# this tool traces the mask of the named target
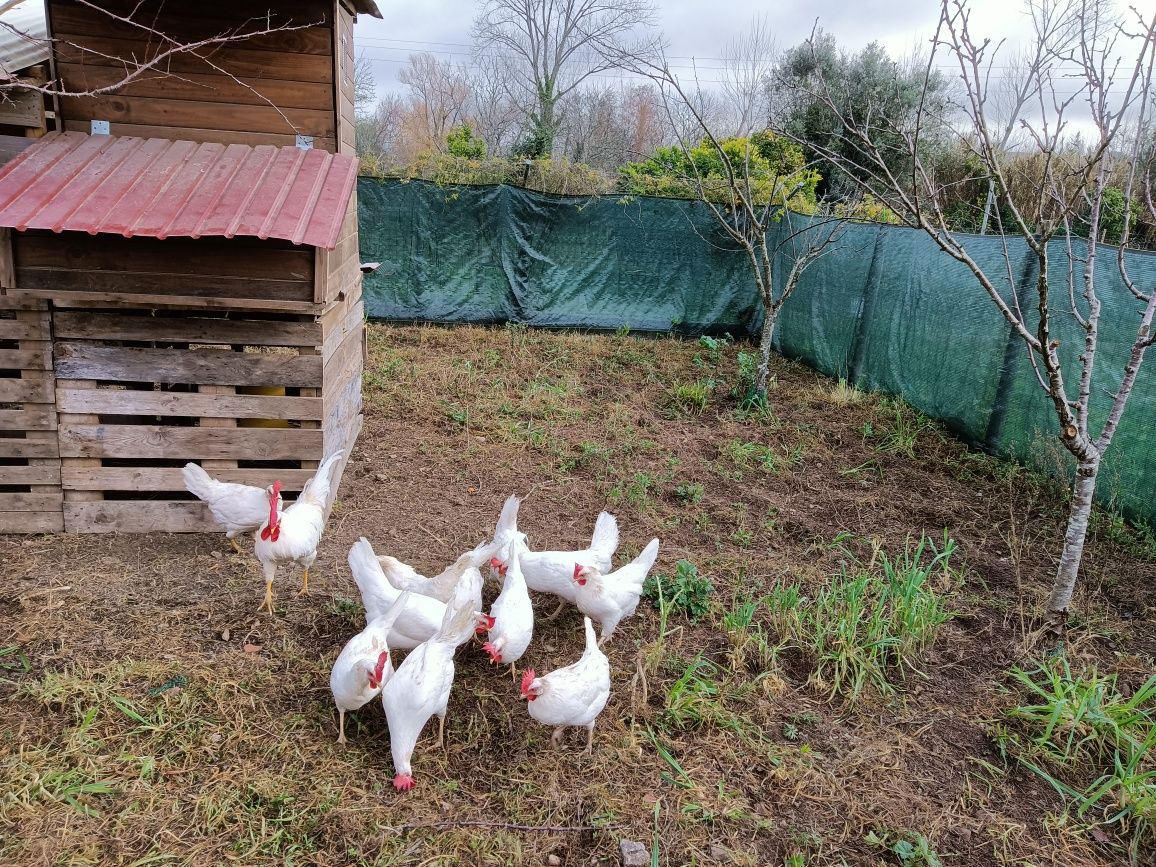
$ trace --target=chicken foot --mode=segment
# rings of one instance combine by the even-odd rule
[[[339,709],[339,736],[336,743],[344,745],[347,741],[344,732],[344,728],[345,710],[340,708]]]
[[[594,732],[594,723],[592,722],[588,727],[588,732],[586,748],[583,752],[583,755],[588,756],[592,756],[592,748]]]
[[[444,736],[444,730],[445,716],[439,716],[438,733],[438,739],[436,745],[444,750],[445,749]]]
[[[554,612],[545,619],[548,621],[552,621],[556,620],[563,610],[566,604],[566,600],[560,600],[558,605]]]
[[[555,729],[551,737],[551,743],[553,747],[557,749],[561,748],[561,740],[566,726],[557,726]]]
[[[235,552],[239,554],[243,553],[243,550],[235,538],[229,538],[228,540]]]
[[[303,570],[302,581],[302,587],[297,596],[308,595],[309,591],[309,570],[307,568]]]
[[[274,614],[273,605],[273,581],[267,578],[265,595],[262,604],[258,609],[258,613],[265,611],[272,615]]]

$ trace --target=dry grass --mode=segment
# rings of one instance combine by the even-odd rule
[[[256,565],[215,536],[41,537],[0,541],[11,576],[0,604],[0,862],[7,864],[544,864],[551,854],[565,865],[617,863],[617,840],[659,841],[661,864],[900,864],[889,845],[922,839],[945,865],[1119,864],[1123,849],[1067,814],[1053,790],[998,755],[990,733],[1010,701],[1003,672],[1024,658],[1024,634],[1043,595],[1061,527],[1047,483],[967,450],[897,403],[843,393],[797,365],[777,360],[771,409],[745,415],[730,396],[735,348],[706,352],[694,343],[497,329],[374,326],[370,331],[366,426],[346,476],[307,600],[292,598],[293,575],[279,582],[278,618],[253,615],[262,593]],[[414,760],[419,787],[404,797],[394,794],[385,725],[374,705],[353,716],[349,748],[338,748],[327,684],[328,665],[362,617],[343,557],[357,535],[424,569],[438,568],[482,537],[510,491],[527,494],[522,521],[536,548],[579,545],[601,507],[617,511],[623,531],[622,556],[632,556],[654,534],[665,540],[657,569],[668,574],[685,557],[716,585],[708,614],[697,622],[644,605],[611,642],[614,694],[599,724],[593,758],[583,759],[577,734],[560,754],[549,751],[549,730],[531,722],[508,679],[472,650],[462,651],[443,753],[423,738]],[[739,627],[733,611],[779,585],[825,586],[833,576],[946,529],[957,542],[958,581],[943,589],[954,616],[907,673],[891,702],[872,691],[851,707],[808,685],[815,662],[777,633],[764,613]],[[1156,568],[1136,539],[1110,522],[1092,545],[1070,654],[1137,684],[1152,661],[1150,592]],[[570,660],[580,645],[580,620],[571,612],[540,629],[526,661],[542,671]],[[710,378],[705,407],[670,412],[673,388]]]

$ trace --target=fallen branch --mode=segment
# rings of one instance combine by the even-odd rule
[[[595,826],[589,825],[531,825],[515,823],[484,821],[446,821],[442,822],[411,823],[383,828],[398,834],[421,829],[438,830],[474,827],[530,832],[592,832],[619,829],[624,826],[620,824],[611,824]]]

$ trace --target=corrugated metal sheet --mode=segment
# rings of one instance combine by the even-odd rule
[[[375,1],[373,0],[353,0],[352,4],[355,11],[359,14],[366,14],[379,19],[383,17]]]
[[[6,27],[0,27],[0,78],[10,78],[29,67],[48,60],[50,51],[43,0],[25,0],[3,14],[2,19]]]
[[[248,236],[280,239],[333,250],[356,182],[357,162],[352,156],[288,147],[234,145],[110,136],[90,136],[80,132],[50,133],[0,169],[0,227],[152,237]]]

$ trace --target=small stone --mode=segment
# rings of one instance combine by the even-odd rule
[[[382,473],[376,473],[373,478],[376,481],[380,483],[384,483],[388,481],[388,479],[386,475]]]
[[[214,733],[209,737],[210,743],[220,743],[222,739],[222,735],[219,733]]]
[[[210,555],[213,559],[218,559],[218,560],[223,558],[222,552],[214,550]]]
[[[227,628],[223,629],[220,635],[221,640],[226,642],[230,640],[231,634],[230,628],[225,627]]]
[[[731,853],[727,848],[716,843],[709,846],[709,855],[712,861],[724,863],[730,860]]]
[[[621,861],[622,867],[648,867],[651,861],[649,851],[643,843],[635,841],[621,840],[620,845]]]
[[[559,867],[562,863],[561,859],[557,856],[553,854],[549,854],[547,858],[547,864],[551,867]]]

